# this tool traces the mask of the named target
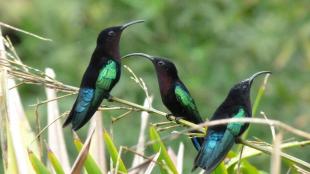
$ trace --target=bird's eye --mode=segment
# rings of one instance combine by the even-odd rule
[[[158,64],[159,65],[161,66],[165,64],[163,61],[159,61]]]
[[[115,36],[115,32],[113,31],[109,31],[108,34],[110,36]]]

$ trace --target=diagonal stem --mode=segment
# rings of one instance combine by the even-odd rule
[[[267,148],[259,146],[256,145],[242,139],[237,140],[239,141],[238,143],[242,144],[257,150],[262,151],[262,152],[267,154],[272,155],[272,148]],[[310,164],[293,156],[290,155],[283,152],[282,153],[281,151],[280,156],[283,158],[292,162],[303,166],[309,169],[310,169]]]

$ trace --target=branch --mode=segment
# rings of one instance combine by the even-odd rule
[[[293,156],[290,155],[283,152],[280,152],[280,156],[285,159],[297,164],[301,165],[309,169],[310,169],[310,164]],[[267,154],[272,155],[272,148],[266,148],[259,146],[256,145],[242,139],[239,139],[239,143],[240,143],[247,146],[257,150],[262,151],[262,152]]]

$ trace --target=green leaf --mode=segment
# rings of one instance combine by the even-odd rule
[[[107,150],[109,153],[112,159],[113,163],[113,164],[117,164],[117,161],[119,165],[118,170],[121,172],[127,173],[127,170],[121,158],[119,158],[119,154],[116,147],[109,134],[107,133],[109,132],[104,131],[103,136],[107,149]],[[116,160],[120,159],[119,160],[119,161]]]
[[[37,174],[48,174],[50,173],[46,166],[38,159],[32,151],[28,149],[28,153],[29,159],[34,169]]]
[[[161,140],[160,136],[156,130],[152,125],[149,130],[150,138],[151,140],[155,142],[154,144],[153,142],[153,147],[154,151],[158,152],[161,151],[161,153],[157,161],[158,161],[164,165],[162,166],[161,167],[162,171],[166,170],[165,173],[169,173],[170,171],[175,174],[177,174],[178,173],[176,168],[173,162],[168,154],[168,153],[164,144]],[[167,168],[164,167],[166,164]]]
[[[56,173],[57,174],[65,174],[65,173],[61,164],[54,153],[53,152],[48,146],[46,143],[47,149],[47,154],[48,158],[52,165]]]
[[[249,151],[247,147],[244,147],[243,149],[243,153],[240,166],[240,173],[246,174],[247,173],[251,174],[251,173],[256,174],[260,173],[259,172],[253,165],[243,158],[244,156],[244,154],[251,153],[253,149],[249,149]],[[237,165],[240,157],[239,154],[234,153],[236,152],[230,151],[228,156],[230,159],[229,163],[227,164],[226,165],[228,174],[229,173],[237,173]],[[231,162],[231,161],[234,161],[233,166]]]
[[[215,168],[215,170],[210,174],[228,174],[227,170],[223,162],[221,162],[219,166]]]
[[[259,170],[246,160],[242,160],[240,166],[240,173],[245,174],[259,174],[260,172]],[[234,165],[234,167],[229,168],[228,173],[237,173],[238,168],[237,165],[238,164]]]
[[[92,174],[100,174],[102,173],[99,167],[95,161],[90,154],[87,154],[86,160],[85,160],[84,164],[85,170],[86,168],[87,173]],[[84,144],[81,141],[77,135],[77,134],[74,133],[74,143],[76,148],[79,152],[81,151]]]

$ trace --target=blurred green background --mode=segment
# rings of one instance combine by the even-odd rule
[[[4,33],[11,37],[21,58],[26,64],[43,70],[46,66],[56,70],[58,80],[70,85],[78,86],[96,43],[97,34],[104,28],[115,25],[119,25],[132,20],[141,19],[147,20],[144,24],[135,25],[124,32],[121,41],[121,55],[133,52],[141,52],[168,57],[176,63],[180,76],[191,92],[202,115],[206,117],[211,115],[216,108],[224,99],[230,87],[235,83],[260,70],[273,70],[266,92],[258,111],[263,110],[270,118],[279,120],[306,131],[310,131],[309,125],[310,121],[310,82],[309,78],[310,68],[310,1],[306,0],[243,0],[233,1],[225,0],[211,1],[201,0],[189,1],[181,0],[151,1],[129,0],[104,0],[100,1],[90,0],[80,1],[70,0],[66,1],[58,0],[12,0],[8,1],[0,0],[0,21],[52,39],[54,42],[45,42],[23,34],[4,29]],[[147,84],[151,93],[155,96],[154,107],[166,111],[161,102],[158,89],[157,80],[150,62],[140,59],[128,59],[122,63],[130,66]],[[140,122],[138,112],[129,117],[114,124],[113,131],[116,144],[130,146],[136,144]],[[124,71],[119,84],[112,90],[112,95],[142,104],[144,98],[144,93],[129,77],[128,72]],[[20,87],[25,109],[30,119],[34,124],[35,116],[34,108],[29,105],[45,99],[44,87],[30,85]],[[182,139],[186,146],[185,161],[185,173],[189,173],[196,153],[189,140],[185,136],[167,143],[175,148]],[[270,129],[261,125],[256,125],[251,128],[249,138],[257,137],[271,143]],[[269,157],[262,155],[251,161],[257,168],[269,171]],[[59,101],[61,112],[70,110],[75,98],[71,97]],[[289,151],[303,159],[309,161],[310,151],[304,148]],[[111,116],[117,116],[121,112],[106,112],[104,115],[106,128],[111,127]],[[39,110],[43,125],[46,124],[45,105]],[[253,100],[261,80],[257,80],[252,91]],[[76,154],[71,141],[67,141],[68,145],[73,158]],[[284,140],[295,138],[289,134],[285,134]],[[125,161],[129,162],[133,155],[125,155]],[[154,116],[152,122],[164,120]],[[85,136],[86,127],[78,133]],[[72,134],[67,127],[68,140]]]

